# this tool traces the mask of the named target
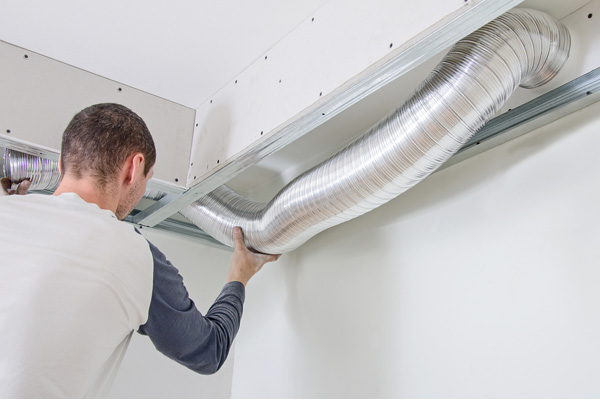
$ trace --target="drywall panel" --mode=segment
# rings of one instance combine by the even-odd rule
[[[433,0],[414,2],[403,2],[391,0],[363,1],[331,0],[236,77],[197,110],[188,186],[200,182],[241,154],[251,153],[257,144],[267,142],[275,146],[284,140],[281,131],[288,128],[287,137],[297,137],[321,123],[372,91],[400,70],[405,72],[441,51],[445,47],[435,48],[440,42],[447,46],[521,1],[453,0]],[[389,62],[409,52],[411,56],[394,71],[387,70]],[[366,78],[380,70],[386,71],[371,81]],[[343,96],[348,90],[353,96]],[[456,23],[464,16],[464,23]],[[476,15],[471,20],[466,15]]]
[[[221,369],[216,374],[208,376],[198,374],[167,358],[155,349],[148,337],[135,333],[129,347],[110,393],[111,398],[229,398],[231,391],[231,383],[233,364],[233,351]],[[225,283],[232,252],[205,246],[192,239],[145,228],[141,232],[149,240],[163,251],[167,257],[180,272],[190,295],[201,312],[206,313]]]
[[[0,5],[0,39],[83,69],[192,108],[196,108],[242,70],[327,0],[282,1],[278,0],[176,0],[88,0],[83,8],[79,0],[1,0]]]
[[[194,110],[71,66],[5,42],[0,41],[0,74],[3,78],[0,83],[0,133],[7,141],[13,138],[58,151],[60,147],[61,136],[71,118],[80,110],[90,105],[105,102],[113,102],[122,104],[132,109],[144,119],[153,135],[157,149],[157,161],[155,169],[155,180],[161,180],[174,186],[183,186],[187,175],[195,112]]]
[[[235,398],[379,398],[549,398],[600,397],[600,316],[597,305],[600,301],[600,247],[596,244],[600,235],[600,172],[596,161],[600,138],[600,104],[596,103],[549,125],[436,173],[398,198],[364,216],[324,232],[260,272],[248,286],[246,311],[236,347],[232,393]]]

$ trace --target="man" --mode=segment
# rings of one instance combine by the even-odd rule
[[[0,268],[0,397],[77,397],[106,396],[134,329],[149,337],[160,352],[195,371],[205,374],[215,373],[225,360],[239,326],[247,281],[266,263],[276,260],[278,256],[251,253],[245,246],[240,228],[234,229],[235,249],[227,282],[215,302],[204,317],[195,307],[178,272],[155,246],[148,242],[130,225],[119,221],[127,216],[144,194],[147,181],[152,177],[156,150],[151,135],[142,119],[126,107],[115,104],[99,104],[84,109],[73,118],[63,134],[60,164],[61,182],[53,195],[0,196],[0,208],[2,259]],[[23,193],[27,188],[26,183],[18,192]]]

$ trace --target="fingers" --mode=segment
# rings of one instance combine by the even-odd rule
[[[278,260],[281,254],[275,254],[277,255],[260,253],[255,251],[252,251],[246,247],[243,234],[241,227],[235,227],[233,230],[233,236],[235,244],[235,249],[245,249],[252,253],[253,253],[261,257],[264,262],[262,264]]]
[[[243,249],[246,247],[244,242],[243,235],[241,228],[242,227],[235,227],[233,230],[233,236],[235,244],[235,248],[238,249]]]
[[[17,187],[16,191],[12,189],[12,183],[11,178],[5,177],[0,179],[1,186],[0,189],[0,196],[5,195],[10,195],[15,194],[22,195],[26,195],[31,185],[31,182],[27,180],[22,181]]]
[[[0,179],[1,187],[0,192],[0,196],[4,195],[8,195],[8,191],[10,190],[12,184],[10,179],[6,177]]]
[[[268,255],[266,259],[266,262],[270,262],[277,261],[281,255],[282,254],[277,254],[279,255]]]
[[[31,182],[27,180],[25,180],[20,183],[17,189],[16,194],[21,195],[26,195],[31,185]]]
[[[254,253],[256,258],[257,257],[260,261],[261,265],[263,265],[267,263],[276,261],[280,258],[281,254],[272,254],[258,253]]]

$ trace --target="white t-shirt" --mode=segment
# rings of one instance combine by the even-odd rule
[[[0,197],[0,325],[0,397],[105,397],[124,354],[133,331],[146,322],[152,294],[153,274],[153,258],[148,242],[129,225],[118,220],[113,213],[86,202],[73,192],[57,196],[35,195]]]

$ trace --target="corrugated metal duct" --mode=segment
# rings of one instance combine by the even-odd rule
[[[242,197],[223,185],[180,212],[200,228],[221,242],[233,246],[232,228],[239,225],[243,228],[248,246],[261,252],[273,254],[290,252],[321,231],[359,216],[389,201],[424,179],[458,151],[468,139],[492,117],[517,87],[533,88],[544,84],[555,76],[567,60],[570,47],[570,36],[566,27],[545,13],[527,9],[513,9],[458,42],[405,104],[371,128],[362,136],[331,158],[299,176],[282,189],[268,204],[256,203]]]
[[[58,167],[58,161],[48,159],[8,149],[4,149],[2,163],[3,176],[7,176],[15,183],[13,189],[16,189],[16,185],[27,178],[31,183],[30,190],[54,190],[58,186],[60,179],[60,173]]]
[[[302,174],[287,185],[268,203],[256,203],[242,197],[226,186],[222,186],[185,208],[180,212],[196,225],[222,243],[233,246],[232,230],[236,225],[243,228],[248,246],[263,253],[278,254],[293,250],[321,231],[359,216],[391,200],[428,176],[460,149],[469,138],[491,118],[519,85],[528,88],[537,87],[551,80],[566,62],[570,47],[570,34],[562,24],[543,12],[525,9],[513,9],[458,42],[449,52],[407,102],[333,157]],[[41,182],[53,182],[56,176],[43,165],[32,159],[14,160],[5,159],[5,169],[20,173],[21,178],[33,176],[26,170],[43,171],[35,180]],[[162,193],[147,193],[147,197],[160,198]],[[25,162],[28,166],[20,166],[18,162]]]
[[[2,163],[3,176],[7,176],[14,182],[13,189],[15,189],[20,182],[27,179],[31,182],[30,191],[53,191],[57,188],[60,181],[60,174],[57,161],[9,149],[4,149]],[[144,197],[149,199],[158,200],[165,196],[165,193],[155,189],[151,189],[147,188],[145,192]]]

